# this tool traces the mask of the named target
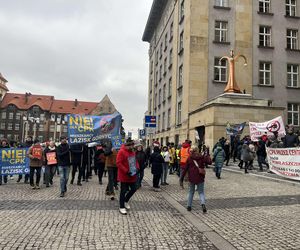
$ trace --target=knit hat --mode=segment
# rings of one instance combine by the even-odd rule
[[[131,138],[130,136],[126,141],[125,144],[127,146],[135,145],[134,144],[134,142]]]

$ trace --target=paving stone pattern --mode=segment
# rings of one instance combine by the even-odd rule
[[[106,185],[99,186],[95,177],[88,183],[83,183],[82,187],[75,185],[69,185],[66,198],[60,198],[58,189],[59,179],[55,178],[54,186],[49,188],[43,187],[39,190],[31,190],[29,185],[21,183],[17,184],[15,180],[9,180],[9,184],[0,186],[0,249],[208,249],[216,249],[212,243],[201,233],[194,228],[178,211],[162,198],[162,194],[153,192],[147,183],[136,193],[131,202],[131,209],[126,217],[118,212],[118,200],[112,201],[107,198],[104,193]],[[108,183],[105,178],[104,184]]]
[[[203,214],[200,207],[198,194],[195,192],[192,210],[192,213],[238,249],[289,249],[300,249],[300,185],[291,185],[286,183],[271,181],[260,177],[238,173],[234,173],[227,171],[222,171],[222,179],[218,180],[214,175],[212,169],[208,169],[207,174],[205,188],[208,212],[207,214]],[[178,186],[178,177],[172,175],[168,177],[169,186],[163,187],[164,191],[170,195],[185,207],[187,202],[188,183],[184,183],[184,190]]]

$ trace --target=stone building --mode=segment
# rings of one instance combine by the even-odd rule
[[[247,67],[243,66],[243,60],[236,63],[236,78],[239,86],[243,93],[249,94],[251,98],[264,100],[267,106],[276,108],[282,107],[284,119],[286,123],[299,127],[300,86],[299,77],[300,51],[299,47],[300,5],[299,0],[276,1],[272,0],[168,0],[164,1],[154,0],[151,9],[144,32],[142,40],[149,43],[149,65],[148,114],[157,116],[157,130],[151,139],[157,139],[163,144],[172,141],[177,144],[188,138],[195,140],[195,133],[205,141],[205,131],[210,126],[220,126],[224,132],[220,132],[215,137],[221,135],[225,136],[225,124],[217,124],[215,119],[208,120],[200,112],[203,105],[221,95],[224,91],[228,76],[228,66],[226,60],[218,61],[223,56],[229,54],[230,50],[234,50],[236,54],[243,54],[247,59]],[[243,115],[245,119],[231,121],[231,117],[225,118],[228,122],[259,121],[259,119],[269,118],[281,112],[274,111],[264,116],[256,117]],[[240,112],[234,109],[228,112]],[[211,116],[210,111],[205,116]]]
[[[54,98],[54,96],[43,95],[39,95],[28,93],[23,94],[17,93],[7,93],[8,89],[6,85],[7,81],[0,74],[0,89],[2,97],[0,100],[0,138],[6,138],[11,141],[24,141],[27,136],[32,136],[33,138],[37,138],[41,141],[55,140],[56,142],[63,135],[67,136],[67,114],[103,115],[113,113],[117,110],[107,95],[99,102],[88,102],[76,100],[59,100]]]

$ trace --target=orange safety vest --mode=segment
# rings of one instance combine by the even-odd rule
[[[180,163],[181,165],[185,165],[185,164],[187,160],[190,155],[190,147],[186,147],[188,148],[181,148],[180,153]]]

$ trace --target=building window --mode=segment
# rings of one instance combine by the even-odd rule
[[[166,32],[165,37],[165,49],[164,47],[165,51],[167,49],[168,39],[168,34]]]
[[[6,111],[2,111],[1,117],[2,119],[6,119]]]
[[[159,51],[157,49],[156,53],[155,62],[157,66],[158,63],[159,55]]]
[[[180,22],[183,20],[184,16],[184,0],[182,0],[180,6],[180,20],[179,18]]]
[[[265,47],[271,47],[271,27],[267,26],[260,26],[259,29],[259,45]]]
[[[41,124],[39,126],[39,131],[42,132],[44,131],[44,126],[45,125]]]
[[[227,60],[222,60],[220,63],[220,58],[215,58],[214,63],[214,81],[222,82],[226,82],[227,80]]]
[[[288,124],[295,125],[293,126],[298,126],[299,124],[299,104],[295,104],[289,103],[288,106]]]
[[[161,41],[160,48],[160,59],[162,57],[163,47],[163,43]]]
[[[45,114],[43,113],[41,114],[40,115],[40,120],[43,121],[45,120]]]
[[[171,109],[168,109],[167,120],[167,128],[170,128],[171,114]]]
[[[167,56],[164,60],[164,75],[167,71]]]
[[[298,30],[288,29],[287,30],[287,47],[288,49],[297,50],[298,48]]]
[[[21,124],[17,123],[15,125],[15,130],[18,131],[20,130],[20,125]]]
[[[9,115],[8,119],[12,120],[14,116],[14,113],[10,112]]]
[[[179,43],[179,54],[184,48],[184,35],[183,37],[184,33],[183,30],[180,34]]]
[[[168,87],[168,96],[169,98],[172,94],[172,78],[169,78]]]
[[[21,118],[21,113],[16,113],[16,117],[15,118],[16,120],[20,120]]]
[[[13,124],[12,123],[8,123],[7,126],[7,130],[12,130],[13,128]]]
[[[165,112],[163,112],[162,117],[162,130],[166,129],[165,128]]]
[[[228,32],[228,22],[224,21],[216,21],[215,24],[215,41],[218,42],[227,42]]]
[[[228,0],[215,0],[215,6],[224,7],[228,7]]]
[[[50,125],[49,131],[52,132],[56,131],[55,130],[55,125]]]
[[[171,66],[173,62],[173,49],[171,49],[169,53],[169,66]]]
[[[297,10],[296,12],[297,7],[296,0],[286,0],[286,16],[296,16],[297,14]]]
[[[18,142],[19,140],[19,135],[14,135],[14,141]]]
[[[182,116],[181,118],[182,110],[182,102],[178,102],[177,109],[177,124],[181,124],[181,120]]]
[[[38,136],[39,141],[42,142],[43,142],[43,136]]]
[[[162,116],[158,115],[158,131],[160,131],[161,127],[160,128],[161,124],[161,117]]]
[[[156,84],[158,84],[159,78],[158,71],[156,71]]]
[[[6,125],[5,127],[6,124],[5,123],[1,123],[0,127],[2,130],[6,130],[5,129]]]
[[[287,86],[290,87],[299,87],[299,65],[292,64],[288,64],[287,67]]]
[[[262,85],[271,85],[272,83],[271,74],[272,76],[272,67],[271,63],[267,62],[260,62],[259,65],[259,84]]]
[[[164,84],[163,89],[163,103],[166,99],[166,84]]]
[[[159,97],[158,101],[158,105],[160,105],[162,100],[161,99],[162,95],[161,91],[162,92],[160,88],[159,90],[159,94],[158,99]]]
[[[162,78],[162,72],[163,68],[162,70],[162,65],[160,65],[159,74],[159,80],[163,79]]]
[[[259,0],[259,12],[266,13],[270,13],[270,0]]]
[[[183,86],[183,66],[182,64],[179,68],[179,77],[178,84],[178,88]]]
[[[173,21],[170,25],[170,40],[168,41],[172,41],[173,37]]]
[[[7,138],[8,140],[12,140],[12,134],[7,134]]]

